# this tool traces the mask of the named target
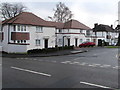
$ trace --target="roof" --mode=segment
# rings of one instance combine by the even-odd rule
[[[69,21],[64,24],[64,28],[66,29],[70,29],[68,28],[73,29],[80,29],[84,30],[88,30],[92,29],[82,23],[78,22],[80,21],[75,20],[71,20]]]
[[[94,33],[95,32],[103,31],[110,32],[114,32],[115,30],[111,27],[107,25],[100,24],[96,26],[93,28]]]
[[[50,27],[55,27],[59,29],[64,29],[62,28],[67,29],[80,29],[87,30],[91,29],[87,26],[83,24],[76,20],[71,20],[65,23],[55,22],[50,21],[46,21],[43,19],[39,17],[32,13],[28,12],[23,12],[18,15],[10,19],[3,21],[2,24],[18,24],[33,25],[45,26]]]
[[[18,15],[10,19],[3,21],[3,24],[21,24],[34,25],[47,26],[52,26],[52,25],[48,23],[48,22],[37,16],[29,12],[23,12]]]

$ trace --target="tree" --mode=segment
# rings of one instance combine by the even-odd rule
[[[53,21],[60,22],[66,22],[70,20],[72,18],[73,14],[72,13],[67,6],[63,3],[59,2],[60,3],[56,4],[56,9],[52,9],[54,10],[54,16],[52,17],[49,16],[47,17]]]
[[[1,14],[3,19],[8,19],[14,17],[20,13],[26,10],[27,9],[23,4],[19,3],[12,3],[14,4],[8,3],[2,3],[0,6],[0,14]]]

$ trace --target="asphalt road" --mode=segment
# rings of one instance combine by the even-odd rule
[[[88,48],[89,51],[84,53],[75,54],[63,56],[43,57],[17,58],[5,58],[4,56],[2,63],[2,75],[3,73],[2,80],[2,84],[3,88],[108,88],[117,89],[118,87],[118,70],[120,70],[120,68],[118,64],[118,49],[97,48]]]

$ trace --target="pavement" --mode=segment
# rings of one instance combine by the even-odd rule
[[[33,54],[28,54],[30,55],[26,54],[2,54],[2,57],[14,57],[12,58],[17,57],[45,57],[58,56],[68,55],[73,54],[83,53],[89,51],[87,49],[89,48],[73,48],[75,49],[67,50],[62,50],[53,52],[49,53],[51,52],[47,53]]]

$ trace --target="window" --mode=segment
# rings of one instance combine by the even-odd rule
[[[81,31],[80,29],[80,33],[83,33],[82,29]]]
[[[20,31],[20,25],[18,25],[18,31]]]
[[[88,36],[90,36],[90,31],[88,29],[86,32],[87,37]]]
[[[83,39],[80,39],[80,43],[84,42],[83,41]]]
[[[13,31],[16,31],[16,25],[13,25]]]
[[[69,28],[68,30],[68,34],[70,32]]]
[[[23,31],[23,26],[21,26],[21,31]]]
[[[36,32],[43,32],[43,27],[37,26],[36,27]]]
[[[21,43],[23,43],[23,40],[21,40]]]
[[[20,43],[19,39],[18,41],[17,39],[17,43]]]
[[[62,29],[59,29],[59,33],[62,33]]]
[[[24,26],[24,31],[26,31],[26,26]]]
[[[40,46],[41,42],[40,39],[36,39],[36,45],[39,46]]]
[[[26,31],[26,26],[24,25],[17,25],[17,30],[20,31]],[[14,31],[16,31],[16,25],[14,25]]]
[[[24,43],[26,43],[26,40],[24,40]]]
[[[90,39],[86,39],[87,42],[90,42]]]

